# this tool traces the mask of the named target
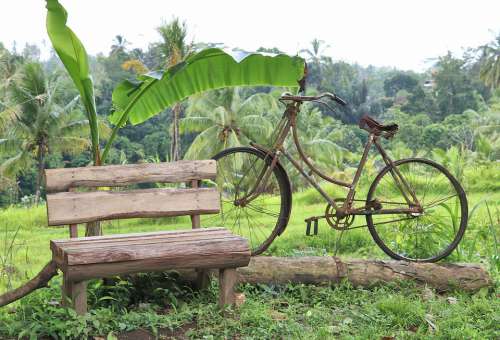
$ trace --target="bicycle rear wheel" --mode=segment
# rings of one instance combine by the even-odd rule
[[[374,240],[386,254],[395,259],[419,262],[435,262],[449,255],[456,247],[462,238],[467,225],[468,209],[465,192],[458,182],[449,172],[446,168],[430,160],[424,159],[405,159],[394,162],[394,167],[388,166],[381,171],[375,179],[370,188],[367,197],[367,204],[376,200],[382,205],[381,210],[387,209],[408,208],[409,206],[394,178],[394,168],[397,168],[412,190],[423,209],[422,213],[371,214],[366,216],[368,228]]]
[[[292,199],[289,181],[286,173],[279,163],[274,168],[264,186],[257,197],[246,204],[242,205],[236,204],[237,200],[248,195],[255,185],[262,171],[269,168],[271,160],[266,154],[256,149],[248,147],[239,147],[224,150],[212,158],[217,161],[217,177],[216,181],[221,195],[221,213],[212,222],[229,229],[234,233],[248,238],[253,256],[263,253],[277,236],[281,234],[286,227],[290,215]],[[205,216],[203,225],[207,225],[211,217]]]

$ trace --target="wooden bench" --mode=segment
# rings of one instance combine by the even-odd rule
[[[182,161],[171,163],[124,165],[46,170],[47,208],[48,224],[52,226],[69,225],[71,239],[50,241],[53,259],[63,274],[63,301],[71,301],[78,314],[84,314],[87,310],[86,280],[133,273],[185,268],[196,268],[199,273],[199,285],[205,286],[207,278],[206,269],[219,269],[220,294],[219,299],[220,306],[234,303],[234,285],[236,281],[236,268],[249,265],[250,251],[247,239],[232,234],[224,228],[200,228],[200,214],[214,214],[220,211],[220,197],[216,188],[199,188],[199,182],[204,179],[216,179],[216,161],[203,161]],[[77,224],[114,219],[150,217],[179,216],[190,215],[193,230],[182,230],[86,237],[78,237]],[[132,184],[153,182],[168,183],[188,182],[190,188],[162,188],[120,191],[75,191],[76,187],[90,188],[127,186]]]

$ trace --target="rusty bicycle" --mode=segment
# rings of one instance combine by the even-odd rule
[[[324,219],[330,227],[343,232],[354,228],[367,227],[375,243],[388,255],[394,259],[423,262],[435,262],[449,255],[457,246],[464,234],[467,225],[468,211],[466,195],[461,185],[445,167],[429,159],[415,158],[392,160],[382,146],[381,138],[391,139],[398,131],[398,124],[383,125],[367,115],[360,118],[359,127],[368,132],[368,138],[352,181],[348,182],[331,177],[316,167],[305,153],[300,143],[296,120],[303,102],[318,102],[326,104],[323,100],[329,99],[341,105],[346,105],[345,101],[333,93],[325,93],[315,96],[294,95],[286,93],[279,98],[286,108],[280,121],[276,127],[272,143],[267,147],[253,142],[247,147],[229,148],[212,157],[217,161],[218,171],[217,183],[220,189],[222,202],[220,217],[222,225],[249,239],[254,256],[265,251],[277,236],[283,233],[289,221],[292,204],[292,190],[288,175],[281,163],[282,159],[289,161],[307,181],[316,189],[327,203],[324,215],[310,217],[305,220],[307,234],[318,234],[318,221]],[[384,165],[369,187],[366,198],[360,199],[356,198],[356,190],[370,150],[374,145],[381,157]],[[319,184],[313,174],[329,183],[341,186],[348,190],[346,197],[338,199],[330,196]],[[290,132],[297,152],[304,167],[283,146]],[[356,216],[363,216],[367,224],[359,226],[353,223]]]

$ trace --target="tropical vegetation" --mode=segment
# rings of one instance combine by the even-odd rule
[[[446,166],[463,184],[470,200],[470,222],[464,240],[447,261],[480,262],[489,270],[494,280],[493,287],[473,294],[454,291],[444,293],[418,286],[399,283],[367,290],[353,287],[346,283],[336,287],[315,287],[300,285],[241,287],[248,299],[239,310],[229,311],[231,317],[223,318],[216,312],[215,285],[207,292],[195,293],[169,275],[147,275],[133,282],[124,278],[104,282],[97,280],[90,284],[92,314],[80,317],[58,305],[59,281],[12,306],[0,310],[0,337],[36,337],[81,338],[97,336],[112,338],[118,333],[143,328],[157,334],[188,337],[303,338],[498,338],[499,251],[500,155],[500,34],[483,46],[473,46],[463,55],[448,53],[438,58],[429,69],[419,72],[386,67],[364,66],[334,59],[323,52],[336,49],[317,38],[296,57],[280,55],[279,46],[263,46],[257,51],[279,54],[274,56],[224,48],[220,44],[187,40],[189,28],[179,17],[158,25],[158,39],[145,49],[131,48],[125,36],[118,34],[106,54],[88,55],[79,39],[66,25],[67,14],[56,0],[48,0],[47,28],[55,50],[48,59],[40,58],[40,47],[28,44],[20,49],[7,49],[0,43],[0,255],[0,293],[32,277],[49,258],[48,240],[66,237],[66,230],[47,227],[44,203],[43,169],[207,158],[226,148],[255,142],[268,144],[285,107],[277,100],[282,92],[296,90],[307,60],[307,93],[335,92],[350,103],[346,108],[305,105],[297,120],[299,136],[309,157],[326,173],[345,179],[351,179],[367,135],[356,126],[360,117],[366,113],[382,121],[398,123],[401,131],[385,146],[395,159],[414,156],[431,158]],[[337,236],[332,230],[321,229],[319,238],[304,238],[304,218],[324,212],[325,204],[289,163],[284,163],[295,191],[290,228],[268,249],[268,254],[283,256],[331,255]],[[384,258],[364,229],[346,234],[339,249],[342,256]],[[189,224],[186,218],[147,220],[140,231],[176,228]],[[359,191],[365,191],[383,164],[377,158],[369,158]],[[103,223],[105,233],[136,232],[135,221]],[[199,70],[209,68],[219,71],[210,77]],[[321,183],[328,192],[337,193],[333,188]],[[267,70],[261,73],[252,72],[256,67]],[[293,155],[293,144],[285,144]],[[287,72],[277,70],[281,64]]]

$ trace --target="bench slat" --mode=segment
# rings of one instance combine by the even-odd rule
[[[212,160],[200,160],[198,161],[182,161],[167,163],[152,163],[121,165],[115,165],[72,168],[50,169],[45,170],[46,186],[47,192],[59,192],[66,191],[72,187],[104,187],[125,186],[140,183],[171,183],[188,182],[194,180],[211,179],[215,179],[216,175],[216,161]]]
[[[250,260],[250,251],[237,251],[233,249],[227,250],[220,246],[209,249],[207,247],[201,248],[199,253],[194,255],[186,256],[176,253],[170,257],[158,258],[150,258],[142,260],[118,262],[112,263],[99,263],[95,264],[67,266],[66,268],[62,268],[68,278],[75,281],[81,281],[96,278],[113,277],[117,275],[122,275],[143,272],[161,271],[188,268],[207,269],[234,268],[247,266]]]
[[[218,213],[220,209],[219,193],[216,188],[199,188],[197,189],[153,189],[116,192],[105,191],[87,192],[65,192],[47,195],[47,204],[48,224],[52,226],[115,219],[142,217],[158,217]]]
[[[81,244],[91,244],[95,242],[105,242],[124,239],[149,238],[157,237],[165,235],[170,235],[170,237],[187,235],[196,234],[202,234],[218,232],[230,233],[230,231],[224,228],[220,227],[213,227],[209,228],[202,228],[194,230],[190,229],[173,230],[165,231],[144,232],[123,234],[116,234],[96,236],[81,237],[77,238],[69,239],[63,239],[51,240],[51,242],[57,244],[57,246],[62,247],[71,246]]]
[[[64,256],[63,263],[69,266],[83,264],[106,263],[140,260],[151,258],[166,258],[192,256],[202,256],[206,249],[221,249],[222,254],[224,249],[231,250],[246,249],[246,240],[236,236],[221,236],[203,240],[192,240],[169,242],[150,244],[134,244],[116,245],[107,247],[64,251]]]
[[[201,233],[195,232],[174,234],[156,233],[145,233],[135,237],[123,238],[117,237],[110,239],[95,240],[80,242],[63,242],[51,241],[51,250],[59,262],[63,262],[64,254],[67,253],[73,253],[78,251],[89,252],[100,252],[100,249],[108,249],[112,247],[118,247],[138,245],[145,245],[154,246],[157,244],[165,244],[175,242],[180,242],[217,239],[234,236],[227,230],[221,228],[216,229],[214,228],[209,232]]]
[[[87,238],[59,241],[55,240],[51,241],[54,258],[69,280],[76,281],[138,272],[157,271],[184,268],[232,268],[246,266],[250,259],[250,251],[248,242],[245,238],[232,234],[228,230],[221,228],[210,228],[177,232],[155,232],[142,235],[136,234],[132,237],[122,238],[118,235],[106,237],[106,240],[91,240]],[[97,241],[105,241],[90,247],[88,245]]]

